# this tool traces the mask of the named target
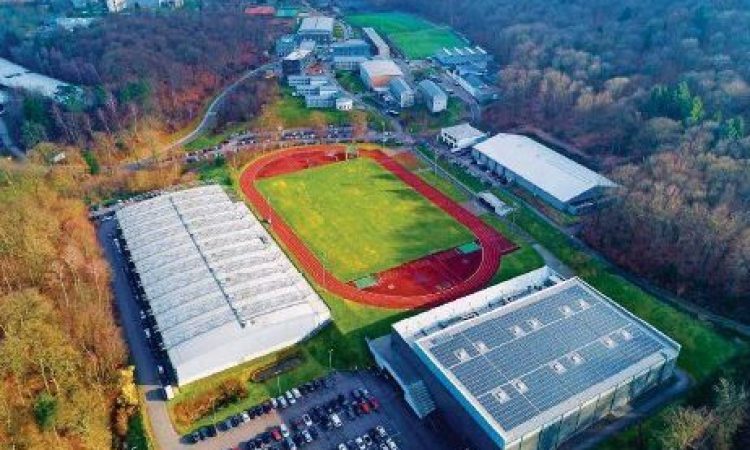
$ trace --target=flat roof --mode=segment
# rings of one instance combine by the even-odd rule
[[[297,48],[282,59],[287,60],[300,60],[306,58],[312,54],[312,50],[305,48]]]
[[[459,398],[508,443],[514,442],[529,432],[552,421],[584,402],[643,372],[652,366],[676,357],[680,348],[678,344],[619,306],[578,278],[573,278],[532,292],[501,307],[466,314],[456,322],[415,337],[412,347],[431,369],[441,374],[440,379],[451,384]]]
[[[307,336],[330,319],[329,310],[303,276],[299,273],[269,234],[244,203],[231,201],[222,188],[214,184],[165,194],[126,206],[117,212],[117,218],[166,350],[181,385],[287,346]]]
[[[599,187],[616,187],[615,183],[603,176],[568,158],[528,137],[514,134],[500,133],[474,146],[475,150],[525,179],[561,202],[568,202],[590,190]]]
[[[405,92],[413,92],[412,88],[409,85],[404,78],[399,76],[392,78],[389,82],[389,87],[397,92],[398,96],[399,95]]]
[[[388,48],[387,44],[384,40],[377,32],[374,28],[370,27],[366,27],[362,29],[362,30],[375,46],[381,48]]]
[[[461,141],[467,139],[472,139],[474,140],[483,138],[486,134],[475,128],[468,123],[464,123],[440,129],[442,133],[449,135],[456,139],[457,141]]]
[[[297,33],[314,32],[319,32],[332,33],[333,31],[335,19],[331,17],[319,16],[314,16],[310,17],[307,17],[302,20]]]
[[[376,59],[362,62],[360,67],[371,77],[388,75],[393,76],[403,76],[403,73],[399,66],[391,59]]]

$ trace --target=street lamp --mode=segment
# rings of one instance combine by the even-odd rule
[[[329,372],[332,371],[332,357],[333,349],[331,348],[330,347],[328,352],[329,354]]]

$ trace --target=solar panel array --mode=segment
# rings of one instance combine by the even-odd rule
[[[510,430],[663,349],[666,345],[643,326],[578,282],[571,282],[539,292],[540,299],[511,311],[501,308],[472,321],[460,323],[420,340],[420,345],[436,359],[445,371],[450,372],[481,406],[506,430]]]

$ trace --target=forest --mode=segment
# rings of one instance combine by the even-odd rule
[[[138,403],[137,395],[133,394],[132,374],[126,366],[126,349],[115,317],[109,283],[110,275],[109,267],[102,255],[86,207],[79,198],[78,183],[70,168],[49,171],[39,166],[19,167],[3,161],[0,165],[0,276],[0,370],[0,447],[22,449],[53,448],[111,448],[126,435],[129,421]]]
[[[521,2],[509,0],[374,0],[379,7],[410,10],[453,27],[492,53],[498,61],[497,84],[502,92],[502,100],[490,106],[483,116],[484,126],[497,131],[524,127],[544,130],[580,148],[581,154],[571,156],[612,176],[622,187],[611,203],[584,223],[583,238],[621,265],[707,307],[750,321],[750,128],[750,12],[745,1],[659,0],[645,2],[641,0],[532,0]]]
[[[12,28],[0,33],[0,54],[25,67],[85,88],[87,95],[83,104],[62,106],[32,95],[21,95],[8,109],[8,119],[24,147],[33,148],[37,143],[50,140],[92,149],[108,156],[127,156],[133,148],[162,134],[169,134],[183,127],[199,116],[208,98],[242,72],[265,62],[264,52],[271,47],[274,38],[288,27],[289,23],[262,18],[252,18],[232,10],[212,8],[199,12],[186,11],[169,14],[146,13],[110,16],[86,28],[67,31],[61,28],[29,38]]]

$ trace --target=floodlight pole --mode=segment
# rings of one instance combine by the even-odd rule
[[[332,371],[332,357],[333,349],[331,348],[330,347],[328,352],[329,354],[329,372]]]

